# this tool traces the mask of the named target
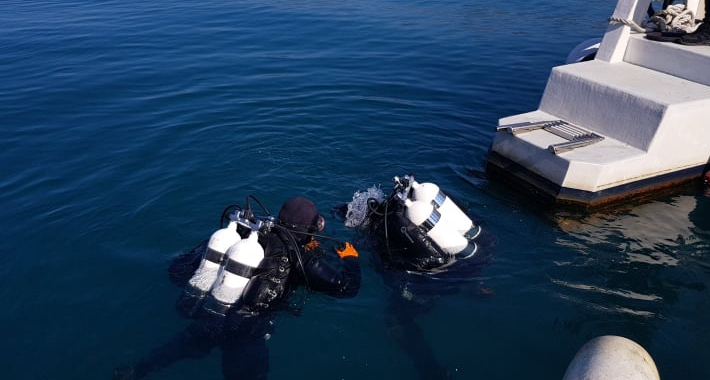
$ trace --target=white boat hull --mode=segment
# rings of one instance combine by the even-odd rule
[[[710,46],[695,47],[647,40],[643,34],[630,34],[622,38],[617,28],[629,28],[622,25],[608,29],[595,60],[553,67],[538,110],[501,119],[489,152],[488,169],[523,181],[559,202],[593,206],[611,203],[631,197],[644,196],[701,179],[710,158],[710,72]],[[564,131],[569,128],[585,132],[578,136],[570,136]],[[636,1],[623,0],[619,3]]]

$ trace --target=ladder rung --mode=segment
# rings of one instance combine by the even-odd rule
[[[524,122],[505,125],[499,126],[496,128],[496,132],[506,131],[514,135],[548,127],[556,124],[562,122],[561,120],[548,120],[550,121],[530,122]]]
[[[549,151],[557,155],[574,149],[590,145],[598,142],[603,140],[604,138],[595,134],[591,134],[582,138],[578,138],[573,140],[561,143],[549,145],[548,148]]]
[[[568,123],[564,123],[545,128],[545,130],[558,136],[564,138],[568,140],[574,140],[588,136],[593,134],[581,128],[575,126]]]
[[[581,147],[590,145],[603,140],[603,137],[562,120],[546,120],[548,121],[530,122],[524,122],[498,126],[495,132],[508,132],[514,135],[541,129],[558,136],[568,141],[561,143],[549,145],[548,150],[555,154],[559,154]]]

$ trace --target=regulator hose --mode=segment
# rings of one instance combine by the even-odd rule
[[[224,222],[226,218],[227,215],[231,209],[235,209],[242,210],[241,206],[232,204],[232,205],[227,206],[223,211],[220,218],[219,227],[221,230],[224,226]]]

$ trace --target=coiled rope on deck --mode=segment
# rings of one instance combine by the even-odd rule
[[[609,17],[608,21],[610,22],[608,23],[620,23],[630,27],[633,30],[640,33],[645,33],[646,29],[640,26],[632,20],[630,20],[619,18],[613,17]]]
[[[609,23],[620,23],[630,27],[636,32],[643,33],[658,31],[662,32],[685,33],[691,33],[697,29],[700,24],[695,24],[695,16],[694,12],[686,8],[686,4],[675,4],[669,6],[662,10],[657,12],[648,19],[643,21],[641,26],[632,20],[623,19],[614,17],[609,18]]]

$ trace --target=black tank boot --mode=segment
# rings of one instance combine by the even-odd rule
[[[705,10],[705,17],[703,22],[694,32],[685,35],[680,38],[677,42],[686,45],[710,45],[710,11],[709,6],[710,0],[704,0]]]
[[[679,38],[678,42],[685,45],[710,45],[710,23],[704,22],[694,32],[684,35]]]

